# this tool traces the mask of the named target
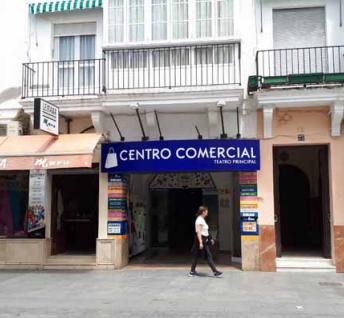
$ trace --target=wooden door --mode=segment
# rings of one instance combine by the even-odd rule
[[[328,147],[324,146],[319,152],[319,161],[320,183],[321,198],[323,227],[322,236],[322,246],[323,256],[326,258],[331,258],[331,219],[329,193],[329,184],[328,161]]]
[[[274,148],[273,153],[273,163],[274,185],[274,216],[275,226],[276,248],[276,253],[277,257],[281,257],[282,253],[281,234],[280,210],[280,202],[279,197],[280,197],[279,193],[280,189],[279,184],[279,176],[278,153],[278,148]]]

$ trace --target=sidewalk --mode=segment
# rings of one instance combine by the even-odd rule
[[[237,270],[225,271],[223,279],[209,276],[197,277],[187,277],[187,273],[182,269],[128,268],[120,271],[94,271],[74,272],[60,271],[24,272],[0,271],[0,318],[18,317],[31,318],[81,317],[85,318],[142,317],[344,317],[344,275],[332,273],[264,273],[242,272]],[[205,274],[208,270],[202,266],[201,271]]]

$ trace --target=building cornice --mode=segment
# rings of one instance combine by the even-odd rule
[[[344,101],[344,88],[340,87],[341,88],[318,88],[296,89],[273,90],[257,92],[254,97],[257,108],[262,108],[266,105],[272,105],[276,108],[291,107],[289,108],[298,107],[306,107],[329,106],[336,101]]]

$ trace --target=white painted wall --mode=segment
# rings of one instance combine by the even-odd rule
[[[197,133],[194,126],[197,125],[204,139],[215,138],[219,138],[221,133],[220,118],[218,124],[212,132],[207,117],[208,115],[206,111],[198,112],[196,111],[192,113],[170,112],[166,113],[162,112],[158,113],[161,130],[163,135],[166,140],[191,139],[197,139]],[[119,127],[127,142],[141,140],[142,135],[138,120],[134,111],[132,114],[124,115],[125,114],[115,115]],[[236,114],[235,112],[229,112],[225,111],[224,116],[225,130],[229,138],[235,138],[237,133]],[[113,141],[119,141],[119,136],[110,116],[106,116],[103,126],[104,130],[109,133],[109,139]],[[150,137],[151,140],[155,140],[159,139],[158,127],[149,128],[146,119],[144,112],[141,116],[146,135]],[[251,138],[256,132],[251,132]],[[248,126],[248,132],[250,129]]]
[[[0,37],[1,41],[0,58],[0,93],[8,88],[21,86],[21,63],[25,60],[26,50],[25,42],[26,40],[25,30],[26,28],[27,14],[25,2],[24,0],[1,0],[0,21]]]
[[[95,22],[97,26],[96,37],[96,57],[101,59],[102,55],[103,30],[102,9],[92,9],[88,10],[77,10],[70,12],[60,12],[45,14],[29,15],[28,27],[29,47],[29,52],[28,61],[34,62],[43,61],[50,61],[54,59],[53,51],[54,45],[54,24],[65,24],[78,23]]]

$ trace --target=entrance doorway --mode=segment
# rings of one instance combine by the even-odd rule
[[[52,218],[51,222],[52,246],[52,255],[61,254],[95,254],[96,250],[96,242],[98,230],[98,195],[99,191],[98,182],[98,173],[80,174],[54,175],[52,181],[53,190],[52,205]]]
[[[176,253],[180,252],[183,253],[189,251],[194,239],[194,229],[195,216],[199,207],[203,204],[203,197],[201,189],[171,189],[163,191],[151,191],[152,200],[157,204],[165,204],[161,202],[156,201],[167,199],[167,209],[160,212],[157,210],[153,211],[151,218],[152,218],[152,224],[151,228],[152,236],[152,247],[167,247],[171,252]]]
[[[328,158],[328,146],[302,146],[300,147],[274,147],[274,154],[275,223],[276,233],[276,238],[277,256],[321,256],[325,258],[331,258],[330,219],[329,195]]]
[[[235,226],[239,226],[236,221],[239,217],[239,210],[236,205],[235,197],[240,191],[234,190],[235,184],[234,175],[230,173],[196,173],[187,172],[183,173],[165,173],[153,175],[130,175],[129,241],[130,265],[167,266],[184,266],[190,263],[191,255],[190,251],[195,237],[195,221],[199,205],[207,206],[209,213],[207,219],[210,233],[216,242],[212,249],[214,258],[217,264],[232,266],[233,256],[236,263],[240,263],[240,254],[236,254],[237,244],[240,239],[240,233],[234,230]]]

